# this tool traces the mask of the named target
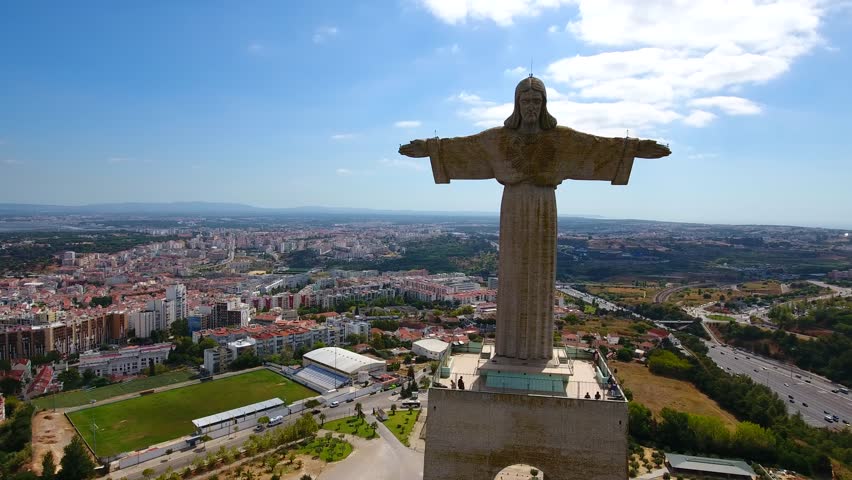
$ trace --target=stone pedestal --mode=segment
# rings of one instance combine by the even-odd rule
[[[622,480],[628,477],[627,456],[627,403],[623,402],[509,393],[496,393],[432,388],[430,393],[423,480],[492,480],[505,467],[517,464],[528,464],[540,470],[548,480]]]

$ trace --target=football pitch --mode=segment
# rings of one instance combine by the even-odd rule
[[[222,379],[193,385],[73,412],[67,415],[91,447],[96,448],[97,456],[106,457],[139,449],[192,433],[194,429],[191,420],[276,397],[288,403],[317,395],[317,393],[276,373],[264,369]],[[96,425],[96,440],[93,434],[93,424]]]
[[[50,395],[38,398],[32,402],[36,407],[42,409],[74,407],[87,404],[92,400],[100,401],[117,396],[165,386],[190,380],[193,374],[186,370],[180,370],[165,373],[151,377],[143,377],[126,382],[114,384],[89,390],[78,390]]]

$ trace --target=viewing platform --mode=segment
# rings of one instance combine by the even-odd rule
[[[441,359],[441,366],[434,379],[434,387],[483,392],[552,396],[568,398],[625,402],[623,394],[602,356],[593,350],[570,347],[553,347],[553,357],[549,360],[521,360],[495,356],[494,344],[486,344],[479,346],[473,344],[468,348],[449,353]]]

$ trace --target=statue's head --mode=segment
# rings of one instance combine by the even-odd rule
[[[547,103],[546,92],[545,86],[540,79],[531,76],[521,81],[517,86],[515,91],[514,108],[513,113],[505,120],[504,124],[505,128],[516,129],[520,128],[523,123],[537,123],[542,130],[548,130],[554,128],[557,124],[557,120],[549,114],[546,107]]]

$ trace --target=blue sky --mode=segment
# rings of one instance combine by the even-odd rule
[[[435,186],[427,161],[399,157],[398,145],[416,137],[467,135],[500,123],[508,114],[514,85],[532,69],[547,84],[551,111],[562,124],[597,134],[619,136],[625,132],[670,143],[674,154],[662,160],[636,160],[629,186],[612,186],[605,182],[565,182],[557,192],[559,214],[727,223],[773,223],[852,227],[852,156],[850,152],[852,9],[844,2],[777,0],[732,2],[651,0],[520,0],[516,2],[473,0],[327,2],[3,2],[0,12],[0,202],[70,204],[196,200],[234,202],[273,207],[313,205],[424,210],[499,210],[501,186],[494,181],[461,181]]]

